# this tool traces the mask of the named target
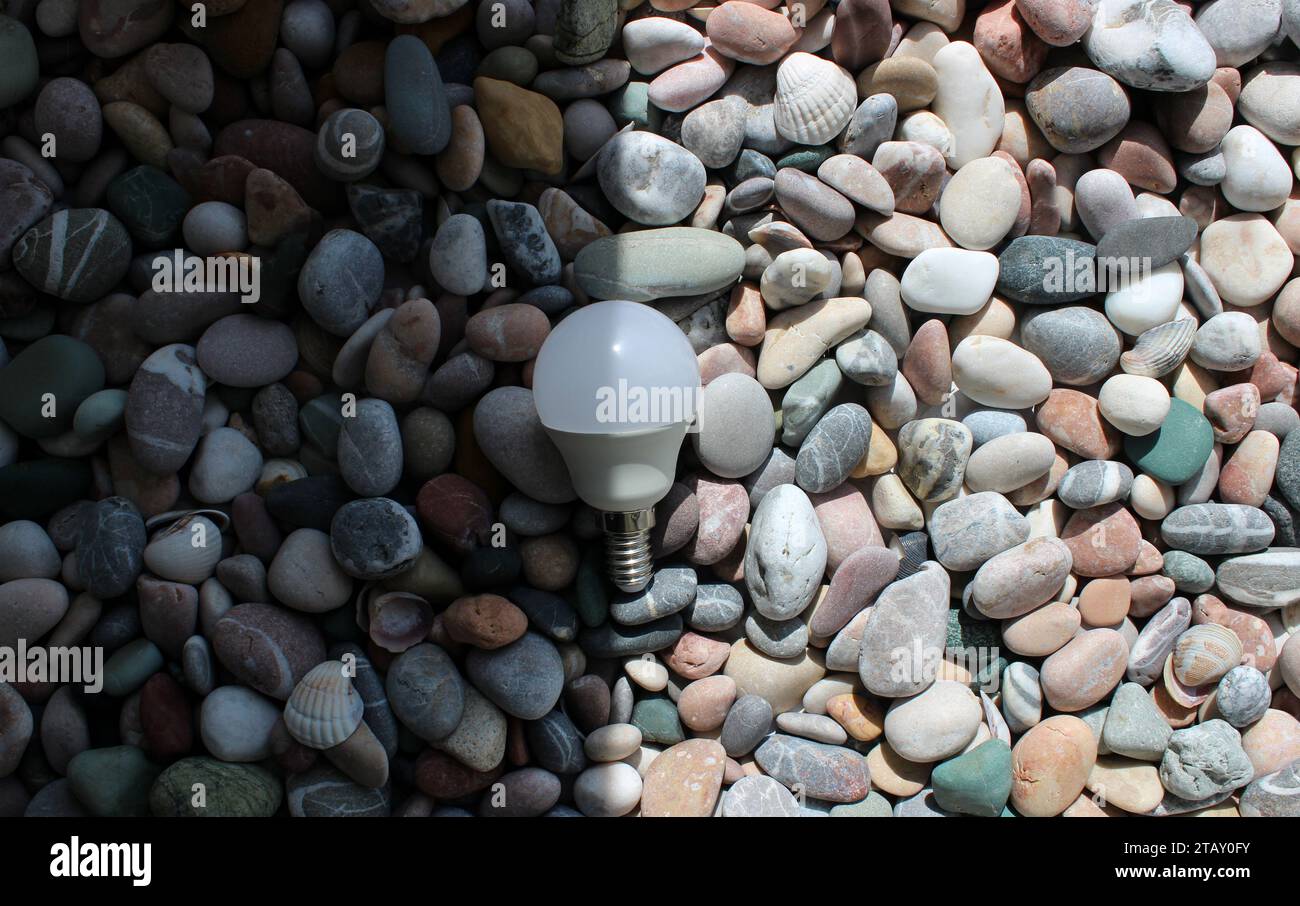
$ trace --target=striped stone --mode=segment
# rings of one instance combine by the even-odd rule
[[[96,301],[109,293],[125,276],[132,257],[132,246],[128,232],[118,219],[106,210],[95,208],[62,210],[42,219],[19,239],[13,250],[14,267],[26,281],[46,293],[67,301],[86,303]]]
[[[1134,478],[1132,470],[1124,463],[1106,460],[1087,460],[1070,468],[1062,478],[1057,490],[1058,499],[1073,509],[1085,509],[1125,499],[1129,494]]]
[[[1272,609],[1300,602],[1300,548],[1279,548],[1269,548],[1263,552],[1226,560],[1220,564],[1216,573],[1216,580],[1220,591],[1234,602],[1256,608]]]
[[[1275,530],[1272,522],[1264,511],[1256,507],[1237,504],[1202,503],[1178,508],[1165,517],[1161,525],[1161,536],[1170,547],[1199,555],[1216,555],[1242,553],[1261,550],[1272,542]]]

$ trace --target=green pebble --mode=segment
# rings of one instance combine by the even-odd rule
[[[507,81],[526,88],[537,75],[539,68],[537,57],[530,51],[522,47],[507,46],[495,49],[484,57],[475,73],[475,77],[484,77]]]
[[[97,392],[86,398],[77,409],[73,421],[73,430],[79,436],[85,438],[106,438],[117,432],[124,422],[124,414],[128,395],[127,391],[115,387]]]
[[[666,745],[674,745],[685,740],[684,731],[680,722],[676,704],[666,695],[661,693],[639,700],[634,706],[630,722],[640,730],[644,741]]]
[[[834,805],[829,812],[830,817],[893,817],[892,805],[879,793],[871,790],[865,799],[855,803]]]
[[[1213,586],[1215,579],[1215,572],[1206,561],[1195,555],[1182,550],[1169,550],[1164,553],[1162,574],[1173,581],[1178,591],[1187,594],[1198,594],[1206,592]]]
[[[603,555],[599,545],[588,545],[585,549],[576,575],[574,585],[575,595],[572,603],[584,625],[590,628],[598,627],[606,621],[608,614],[608,596],[604,579]]]
[[[7,15],[0,15],[0,109],[13,107],[26,98],[36,88],[39,77],[39,66],[36,48],[31,34],[22,23]]]
[[[1012,788],[1012,758],[1010,746],[1000,740],[992,738],[969,752],[939,764],[933,771],[931,779],[936,803],[948,811],[987,817],[996,817],[1003,813]]]
[[[976,647],[998,647],[1001,641],[1000,622],[996,620],[978,620],[969,616],[961,607],[949,609],[948,616],[946,646],[949,650]]]
[[[208,757],[190,757],[176,762],[159,775],[149,794],[149,804],[153,815],[159,817],[272,817],[278,809],[283,797],[282,786],[278,779],[264,768],[254,765],[225,763]],[[195,784],[202,784],[202,804],[196,804]]]
[[[808,173],[815,173],[822,163],[837,153],[830,145],[810,147],[801,147],[794,150],[779,159],[776,164],[777,169],[792,168]]]
[[[0,469],[0,513],[11,519],[26,519],[41,521],[66,506],[88,496],[93,473],[88,461],[51,458],[42,460],[14,463]]]
[[[833,358],[824,359],[791,384],[782,398],[780,431],[782,444],[798,448],[816,424],[829,409],[833,400],[843,385],[843,374]]]
[[[88,397],[104,387],[106,371],[99,357],[88,344],[69,336],[56,334],[42,338],[28,346],[0,371],[0,418],[21,435],[36,439],[55,437],[71,429],[77,407]]]
[[[161,769],[149,760],[142,750],[131,745],[85,750],[68,762],[67,776],[76,799],[90,812],[99,817],[144,817],[150,814],[150,791]]]
[[[164,657],[156,645],[147,639],[137,639],[120,648],[110,656],[104,668],[104,690],[107,694],[118,697],[127,696],[139,688],[155,673],[164,667]]]
[[[1214,447],[1213,431],[1207,419],[1194,407],[1182,400],[1174,398],[1165,421],[1157,431],[1142,437],[1125,436],[1125,451],[1135,468],[1167,484],[1179,485],[1193,478],[1208,459]]]
[[[126,172],[109,184],[106,195],[108,209],[120,219],[134,238],[149,248],[161,248],[175,237],[191,205],[190,196],[181,185],[161,170],[147,165],[141,165]]]
[[[633,81],[627,83],[624,87],[614,94],[610,106],[610,111],[619,127],[623,127],[629,122],[634,123],[637,129],[653,131],[658,131],[663,119],[663,113],[651,104],[648,97],[649,83]]]

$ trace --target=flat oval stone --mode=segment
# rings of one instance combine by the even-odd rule
[[[997,292],[1010,300],[1032,305],[1051,305],[1081,301],[1096,294],[1096,281],[1086,276],[1094,270],[1096,247],[1080,240],[1056,236],[1022,236],[1013,240],[999,254]]]
[[[366,320],[383,287],[384,266],[382,256],[376,246],[362,234],[347,229],[336,229],[327,233],[310,253],[298,277],[298,294],[307,313],[326,331],[337,336],[349,336]]]
[[[574,275],[580,287],[595,299],[624,299],[647,302],[666,297],[699,295],[728,287],[738,279],[744,268],[744,251],[735,239],[715,231],[686,227],[670,227],[666,229],[637,231],[600,238],[586,245],[574,260]]]
[[[976,736],[983,713],[979,699],[964,684],[949,680],[940,680],[921,693],[908,698],[901,698],[892,704],[885,717],[885,737],[893,751],[906,760],[920,763],[940,761],[960,753]]]
[[[966,396],[985,405],[1010,409],[1028,408],[1045,400],[1051,391],[1052,376],[1037,357],[1014,344],[996,337],[979,335],[965,338],[953,352],[953,378],[958,387]]]
[[[777,202],[790,219],[811,238],[824,241],[839,239],[852,229],[855,209],[850,201],[829,185],[815,177],[790,167],[784,167],[777,172],[774,182],[774,189]]]
[[[271,697],[284,701],[310,669],[326,659],[324,641],[319,629],[308,618],[272,604],[247,603],[236,605],[217,622],[212,638],[213,650],[219,662],[242,682]]]
[[[1039,433],[1021,432],[994,438],[974,451],[968,462],[965,477],[966,486],[973,492],[993,491],[1007,493],[1023,487],[1047,474],[1055,462],[1056,451],[1052,441]]]
[[[506,713],[525,720],[535,720],[550,712],[560,698],[564,682],[564,665],[555,646],[541,635],[530,632],[513,643],[491,651],[472,649],[466,658],[466,672],[471,682]]]
[[[1242,553],[1260,550],[1269,546],[1273,539],[1275,529],[1271,520],[1263,510],[1250,506],[1208,502],[1178,508],[1165,517],[1161,524],[1161,536],[1170,547],[1200,555],[1216,555]]]
[[[849,749],[782,734],[774,734],[757,749],[754,758],[765,773],[790,788],[800,788],[808,797],[833,802],[856,802],[866,797],[870,787],[869,774],[864,757]]]
[[[813,611],[809,623],[809,630],[814,636],[824,638],[836,633],[864,608],[870,605],[881,591],[893,581],[898,572],[899,562],[896,554],[886,548],[869,546],[857,549],[841,562],[832,577],[829,589]]]
[[[866,453],[871,438],[872,422],[866,409],[857,404],[845,403],[832,409],[819,420],[802,444],[796,462],[796,482],[809,493],[821,493],[834,489],[847,479],[851,470]]]
[[[928,529],[936,560],[949,569],[963,571],[975,569],[994,556],[1026,541],[1030,531],[1030,523],[999,492],[987,491],[971,494],[939,505],[928,520]]]
[[[683,616],[691,628],[701,632],[713,632],[731,628],[740,622],[744,608],[744,601],[740,592],[731,585],[710,583],[698,585],[694,600],[684,612]]]
[[[1018,813],[1026,816],[1047,817],[1060,814],[1076,800],[1083,789],[1097,757],[1097,742],[1090,727],[1077,717],[1060,715],[1050,717],[1031,729],[1018,740],[1012,752],[1012,769],[1014,778],[1011,795],[1011,803]]]
[[[972,600],[979,611],[990,618],[1005,619],[1020,616],[1053,599],[1061,589],[1073,564],[1071,549],[1058,538],[1034,538],[996,555],[979,567],[972,584]]]
[[[726,758],[722,745],[712,739],[690,739],[672,746],[659,754],[644,774],[640,813],[647,817],[707,817],[713,814],[720,794]]]
[[[1021,323],[1021,340],[1025,349],[1037,356],[1057,383],[1075,386],[1088,386],[1103,379],[1112,372],[1119,360],[1122,347],[1120,335],[1105,316],[1093,308],[1079,307],[1028,310]]]
[[[1115,79],[1102,72],[1084,67],[1060,67],[1042,71],[1029,84],[1025,93],[1025,102],[1030,117],[1055,149],[1064,153],[1085,153],[1099,148],[1115,136],[1129,122],[1130,104],[1127,94]]]
[[[1171,401],[1168,415],[1156,431],[1141,437],[1126,436],[1124,442],[1125,452],[1138,469],[1165,483],[1175,485],[1188,481],[1203,467],[1214,447],[1213,431],[1208,421],[1194,406],[1175,397]]]
[[[774,430],[772,404],[763,386],[752,377],[739,373],[728,373],[710,381],[702,392],[699,407],[699,430],[692,435],[692,446],[701,462],[710,472],[722,478],[742,478],[759,468],[770,452]]]
[[[428,155],[438,154],[446,147],[451,136],[451,111],[436,62],[427,45],[414,35],[400,34],[389,43],[385,55],[385,97],[390,126],[401,149],[410,154]]]
[[[562,457],[538,419],[531,390],[519,387],[500,387],[483,396],[475,408],[473,419],[474,435],[487,458],[517,489],[536,500],[546,503],[567,503],[575,498],[572,483]]]
[[[747,775],[739,779],[726,790],[722,800],[722,816],[727,817],[797,817],[799,813],[798,801],[778,779],[764,775]]]
[[[1048,703],[1057,711],[1074,712],[1080,711],[1102,700],[1119,682],[1125,673],[1129,654],[1129,647],[1123,636],[1114,630],[1102,628],[1085,631],[1044,661],[1040,673],[1043,690]]]
[[[1239,604],[1264,609],[1270,609],[1293,604],[1300,600],[1300,549],[1279,547],[1259,553],[1227,559],[1221,562],[1216,571],[1216,582],[1221,592]]]
[[[19,238],[13,247],[13,263],[16,270],[30,283],[45,292],[67,301],[88,303],[106,296],[125,276],[130,263],[131,239],[123,224],[108,211],[96,208],[69,208],[54,213],[38,222]]]
[[[788,619],[802,612],[815,597],[826,563],[827,547],[811,503],[803,491],[792,485],[779,485],[765,495],[753,517],[745,557],[745,580],[754,606],[764,616],[777,620]]]
[[[921,570],[886,587],[877,598],[861,636],[858,663],[858,672],[867,690],[873,694],[896,698],[921,692],[933,682],[947,636],[947,618],[950,583],[947,574],[939,564],[930,561]]]
[[[1077,510],[1095,507],[1127,498],[1134,479],[1132,471],[1125,463],[1109,460],[1088,460],[1071,467],[1062,478],[1057,488],[1057,497],[1068,506]]]
[[[597,160],[597,177],[607,198],[625,216],[639,223],[655,226],[665,226],[685,219],[699,202],[703,194],[706,175],[704,166],[696,156],[673,142],[649,132],[627,132],[615,136],[601,151]]]

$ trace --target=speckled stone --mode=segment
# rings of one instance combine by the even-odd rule
[[[1243,786],[1253,778],[1254,770],[1242,747],[1239,732],[1223,720],[1211,720],[1202,724],[1173,732],[1161,763],[1159,778],[1169,792],[1184,799],[1199,800]]]
[[[871,786],[865,760],[861,755],[848,749],[776,733],[755,751],[755,759],[765,772],[789,788],[800,786],[805,794],[811,798],[835,802],[857,802],[866,796]]]
[[[866,409],[857,404],[845,403],[832,409],[818,421],[801,445],[796,461],[796,481],[801,488],[811,493],[824,493],[842,484],[848,477],[851,470],[866,453],[871,438],[872,422]]]
[[[929,521],[929,532],[936,559],[946,567],[955,570],[974,570],[991,557],[1025,541],[1029,537],[1030,523],[999,493],[989,491],[974,494],[944,503],[936,508]]]
[[[142,555],[146,542],[144,522],[135,506],[124,497],[112,497],[98,502],[83,518],[76,549],[78,574],[87,591],[101,599],[117,598],[133,586],[143,567]]]
[[[898,434],[899,458],[898,473],[907,486],[920,500],[939,502],[955,496],[961,485],[972,448],[972,435],[962,423],[947,419],[927,418],[907,422]]]
[[[1027,311],[1021,325],[1021,335],[1025,348],[1041,360],[1057,383],[1075,386],[1087,386],[1103,379],[1112,372],[1120,357],[1121,347],[1120,335],[1105,317],[1095,309],[1084,307],[1066,307],[1053,309]]]

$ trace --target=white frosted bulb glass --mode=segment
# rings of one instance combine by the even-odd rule
[[[605,514],[611,577],[622,590],[637,591],[648,582],[652,567],[649,551],[649,530],[653,525],[653,507],[671,488],[681,442],[696,413],[700,383],[697,358],[682,330],[668,318],[648,305],[627,301],[604,301],[580,308],[558,323],[542,346],[534,365],[533,392],[539,419],[563,455],[579,497]]]

